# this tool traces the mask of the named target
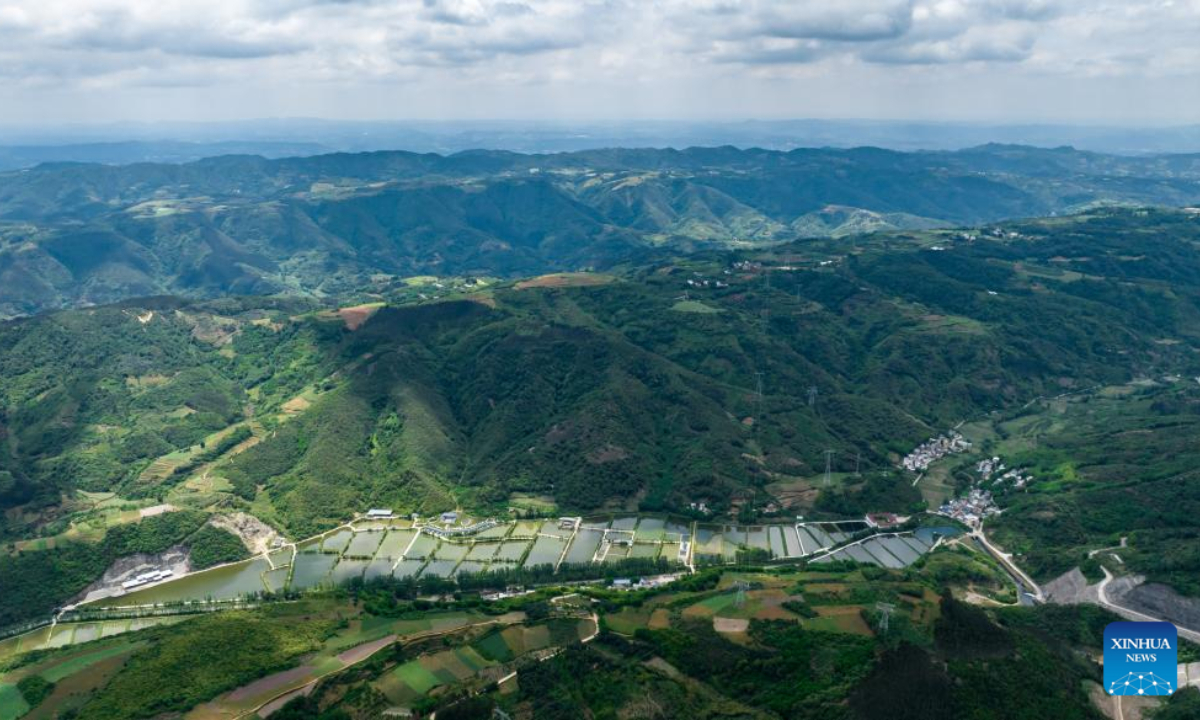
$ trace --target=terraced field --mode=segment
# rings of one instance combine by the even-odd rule
[[[409,706],[437,687],[452,685],[477,678],[496,681],[507,672],[505,665],[527,654],[538,652],[553,652],[553,648],[582,640],[595,632],[595,624],[589,620],[553,620],[547,623],[532,625],[511,625],[502,629],[496,629],[470,644],[420,656],[398,666],[373,682],[374,687],[386,696],[389,701],[399,706]]]
[[[19,718],[55,718],[76,712],[90,693],[103,684],[116,672],[135,650],[143,646],[144,642],[115,638],[54,654],[46,660],[37,660],[7,673],[0,673],[0,720],[15,720]],[[55,685],[53,692],[31,712],[28,704],[17,689],[17,683],[28,676],[38,676]],[[70,629],[72,634],[79,629]]]
[[[685,628],[694,623],[711,623],[714,630],[733,638],[744,637],[751,620],[773,620],[793,622],[809,630],[862,635],[873,635],[872,613],[875,601],[887,601],[897,605],[897,615],[916,625],[928,628],[936,618],[939,596],[929,587],[894,578],[870,579],[860,570],[816,571],[811,570],[785,569],[772,572],[726,572],[715,590],[671,592],[649,598],[639,607],[626,607],[604,615],[604,621],[612,631],[625,635],[633,635],[640,629],[658,630],[673,627]]]

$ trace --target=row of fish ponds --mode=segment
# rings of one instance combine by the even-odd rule
[[[882,534],[869,537],[859,542],[852,543],[814,559],[813,563],[824,563],[842,561],[850,561],[873,564],[888,568],[897,569],[909,566],[932,549],[939,537],[959,535],[961,531],[953,527],[921,528],[911,533]]]
[[[660,516],[633,515],[585,519],[576,527],[560,527],[559,520],[523,520],[498,524],[474,534],[442,538],[405,520],[360,521],[246,561],[194,573],[89,603],[93,607],[124,607],[205,600],[223,601],[263,592],[297,591],[389,576],[401,579],[428,576],[453,577],[457,575],[533,566],[596,565],[600,577],[604,565],[632,558],[663,559],[673,564],[717,564],[737,561],[740,552],[753,548],[758,558],[797,559],[818,555],[870,528],[862,521],[753,525],[699,523]],[[895,568],[912,563],[933,542],[910,544],[911,553],[897,547],[892,554],[855,553],[851,558]]]

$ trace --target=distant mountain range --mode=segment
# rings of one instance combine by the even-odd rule
[[[0,170],[32,166],[38,162],[64,160],[122,163],[157,161],[182,162],[200,158],[189,153],[203,152],[210,156],[232,152],[218,146],[239,144],[247,149],[236,151],[279,157],[278,147],[294,146],[296,155],[394,150],[448,154],[480,148],[528,153],[570,152],[616,147],[663,148],[729,146],[789,151],[798,148],[871,146],[903,151],[958,150],[995,142],[1051,148],[1069,145],[1083,150],[1131,155],[1200,152],[1200,126],[1140,127],[837,119],[808,119],[721,121],[453,121],[349,121],[306,118],[282,118],[224,122],[178,122],[0,128],[0,165]]]
[[[263,141],[237,141],[193,142],[160,140],[156,141],[105,141],[82,143],[18,145],[0,146],[0,170],[12,170],[30,168],[44,163],[67,162],[80,162],[118,165],[149,162],[164,163],[185,163],[218,156],[236,154],[250,154],[273,158],[314,155],[331,152],[334,148],[311,142]]]
[[[615,149],[549,154],[473,151],[450,155],[382,152],[271,159],[235,154],[179,164],[145,163],[118,165],[55,163],[0,174],[0,317],[164,293],[206,298],[230,293],[323,296],[361,289],[392,278],[424,274],[514,276],[564,270],[608,268],[659,253],[763,246],[800,239],[878,230],[923,229],[1074,212],[1100,204],[1179,205],[1200,204],[1200,155],[1122,156],[990,144],[962,151],[905,153],[872,148],[777,151],[718,147],[681,150]]]

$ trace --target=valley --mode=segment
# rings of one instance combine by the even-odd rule
[[[1200,340],[1200,218],[1180,211],[1107,209],[1071,216],[958,229],[920,229],[758,246],[669,249],[599,272],[549,272],[526,277],[426,276],[345,297],[146,298],[10,321],[2,326],[1,576],[12,585],[0,603],[8,637],[0,642],[0,691],[24,679],[22,658],[71,657],[95,647],[140,660],[87,675],[86,716],[134,712],[110,694],[190,633],[222,633],[225,622],[263,629],[268,647],[292,647],[267,628],[292,612],[374,630],[349,640],[327,625],[276,661],[168,702],[181,715],[215,718],[345,702],[353,686],[359,715],[472,703],[539,713],[538,679],[584,662],[615,688],[655,687],[706,707],[739,707],[744,716],[848,707],[861,719],[876,684],[897,698],[896,652],[908,669],[963,651],[950,636],[968,631],[971,645],[1057,653],[1044,631],[1091,643],[1110,612],[1169,618],[1192,630],[1195,517],[1187,487],[1199,373],[1193,349]],[[792,699],[759,697],[694,665],[677,648],[697,643],[719,656],[764,663],[780,651],[878,658],[842,681],[822,680]],[[478,644],[498,617],[523,638],[505,652]],[[447,646],[425,647],[424,624],[444,611],[467,619],[434,632]],[[1062,666],[1076,688],[1096,671],[1073,662]],[[1081,696],[1060,700],[1089,718],[1096,707]],[[905,609],[882,631],[879,603]],[[944,628],[948,608],[971,630]],[[569,701],[607,708],[601,694]],[[950,673],[971,690],[964,662]],[[1149,236],[1157,242],[1154,256],[1137,251]],[[949,682],[935,671],[920,682]]]
[[[1200,720],[1200,44],[1200,0],[842,0],[405,0],[393,3],[334,0],[5,0],[0,18],[0,720]]]

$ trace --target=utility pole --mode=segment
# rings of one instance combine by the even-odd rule
[[[770,301],[769,297],[770,293],[770,272],[769,268],[764,268],[764,278],[765,282],[764,301],[763,315],[767,325],[768,331],[770,326]]]
[[[809,387],[807,392],[808,400],[808,406],[811,407],[815,406],[815,404],[818,394],[818,389],[815,385]]]

